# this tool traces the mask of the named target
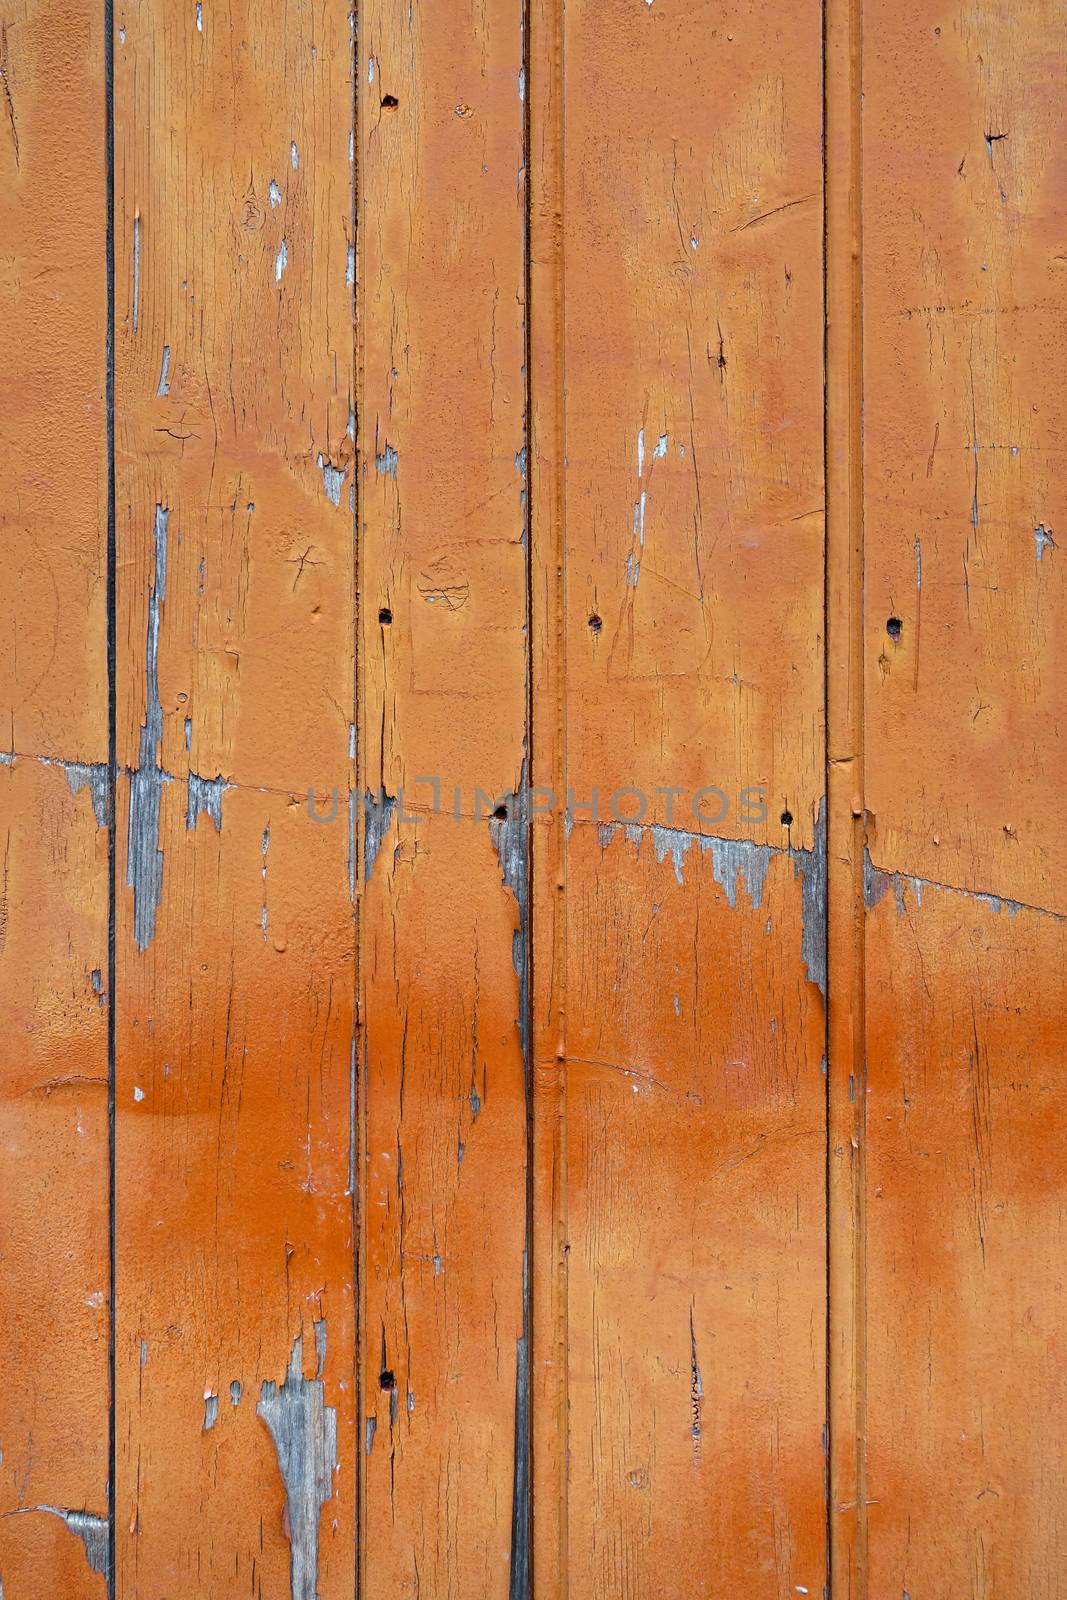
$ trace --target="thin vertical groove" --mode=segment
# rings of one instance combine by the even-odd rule
[[[825,1561],[826,1565],[825,1596],[831,1600],[834,1594],[833,1480],[832,1467],[834,1437],[833,1414],[833,1391],[831,1379],[832,1329],[831,1261],[833,1246],[834,1195],[833,1178],[833,1107],[831,1089],[831,1036],[829,1003],[831,976],[829,929],[829,795],[830,791],[829,694],[830,662],[828,642],[824,641],[823,668],[824,757],[824,786],[828,836],[825,862],[827,917],[823,932],[826,991],[824,998],[824,1108],[825,1130],[824,1153],[824,1263],[825,1287],[824,1336],[824,1455],[823,1472]],[[828,271],[830,246],[828,193],[829,185],[829,70],[828,4],[824,0],[821,16],[822,127],[822,260],[824,325],[823,334],[823,469],[827,516],[824,531],[824,631],[828,631],[831,602],[829,570],[830,388],[830,343],[829,338],[830,300]]]
[[[852,607],[850,637],[855,703],[854,709],[860,802],[852,817],[852,904],[855,934],[853,1032],[853,1056],[860,1085],[856,1098],[855,1258],[854,1273],[856,1308],[854,1335],[856,1387],[858,1574],[858,1594],[864,1600],[869,1589],[868,1554],[866,1279],[866,1148],[867,1068],[866,1060],[864,859],[866,838],[864,770],[864,661],[863,641],[864,525],[863,426],[862,141],[862,0],[853,0],[850,10],[851,122],[851,181],[853,250],[851,284],[852,295],[850,389],[850,490],[855,550],[850,596]]]
[[[364,816],[365,764],[363,732],[363,654],[362,647],[363,544],[361,529],[363,476],[361,471],[363,374],[360,253],[362,238],[359,209],[362,144],[361,114],[363,98],[360,92],[362,0],[352,0],[352,150],[350,191],[353,260],[352,311],[353,581],[353,682],[355,741],[355,886],[353,910],[355,946],[353,1037],[350,1067],[350,1171],[353,1265],[353,1366],[355,1423],[354,1476],[355,1511],[354,1600],[359,1600],[364,1591],[365,1543],[365,1474],[361,1443],[364,1432],[363,1342],[365,1300],[363,1175],[366,1169],[363,1130],[366,1111],[366,1037],[363,1004],[364,987],[362,906],[365,846],[360,818]]]
[[[117,643],[116,477],[115,450],[115,198],[114,33],[113,0],[104,0],[105,158],[106,208],[105,245],[106,321],[105,408],[106,413],[107,511],[106,647],[108,686],[108,1019],[107,1026],[109,1315],[108,1320],[108,1538],[107,1591],[112,1600],[116,1592],[116,1476],[117,1452],[116,1355],[116,1059],[116,971]]]
[[[526,1498],[527,1600],[536,1593],[534,1524],[533,1335],[535,1314],[534,1231],[535,1089],[533,1008],[535,955],[534,833],[530,801],[534,770],[534,708],[533,653],[535,632],[532,485],[533,350],[531,320],[533,278],[532,261],[531,106],[532,102],[531,0],[521,0],[523,97],[522,148],[524,178],[523,239],[524,308],[524,413],[525,489],[524,522],[526,549],[525,580],[525,638],[526,672],[525,695],[526,746],[524,813],[525,825],[527,923],[525,1001],[522,1028],[526,1115],[525,1170],[524,1310],[523,1323],[526,1394]]]
[[[553,191],[556,205],[554,266],[555,394],[555,506],[557,697],[556,754],[559,782],[556,816],[559,876],[553,945],[558,1002],[559,1032],[557,1052],[560,1074],[558,1134],[560,1221],[558,1362],[560,1375],[557,1424],[562,1442],[559,1523],[559,1597],[565,1600],[569,1592],[567,1463],[569,1454],[569,1308],[567,1270],[568,1167],[567,1162],[568,1077],[566,1025],[567,1009],[568,858],[564,813],[568,800],[566,693],[567,675],[566,622],[567,607],[566,514],[566,351],[564,202],[565,188],[565,25],[564,0],[550,0],[554,27],[552,43],[555,165]]]
[[[363,1322],[363,1268],[361,1183],[363,1170],[361,1127],[365,1100],[358,1078],[363,1055],[362,896],[363,868],[360,838],[362,749],[361,702],[362,651],[361,647],[362,601],[360,520],[362,503],[362,479],[360,470],[361,420],[359,286],[360,282],[359,169],[361,150],[359,133],[361,0],[351,0],[351,71],[352,75],[350,197],[353,263],[351,302],[352,334],[351,398],[353,466],[352,503],[352,687],[355,748],[350,754],[350,780],[354,785],[354,820],[349,849],[355,852],[352,913],[355,954],[353,980],[353,1028],[349,1072],[350,1157],[349,1174],[353,1269],[353,1373],[355,1420],[354,1481],[355,1549],[353,1553],[353,1600],[360,1600],[363,1591],[362,1570],[364,1546],[363,1494],[364,1472],[360,1441],[363,1436],[362,1336]]]
[[[836,971],[831,971],[829,928],[830,744],[830,651],[827,637],[823,659],[824,768],[827,820],[826,880],[827,918],[823,932],[826,993],[824,1000],[824,1058],[826,1066],[824,1088],[825,1143],[824,1154],[825,1367],[824,1380],[824,1488],[826,1597],[831,1600],[835,1592],[833,1488],[834,1398],[831,1377],[833,1320],[833,1301],[831,1279],[834,1216],[833,1149],[834,1109],[832,1092],[830,1004],[831,983],[836,981]],[[832,604],[830,566],[830,432],[832,407],[830,377],[831,352],[829,330],[831,311],[829,269],[831,243],[829,194],[830,174],[830,50],[828,0],[824,0],[822,11],[821,65],[822,71],[822,168],[823,188],[822,257],[824,326],[823,337],[823,466],[827,513],[824,534],[824,627],[828,635]]]
[[[825,338],[826,398],[824,441],[827,489],[826,588],[826,742],[828,813],[827,1038],[828,1189],[827,1228],[829,1459],[828,1529],[830,1594],[866,1600],[868,1584],[866,1273],[866,1142],[864,812],[863,559],[862,0],[824,0]]]

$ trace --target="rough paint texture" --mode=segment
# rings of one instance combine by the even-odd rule
[[[0,19],[0,991],[2,1011],[0,1599],[101,1600],[784,1600],[1061,1600],[1067,1568],[1067,1417],[1063,1381],[1067,984],[1067,847],[1059,818],[1067,721],[1066,33],[1054,0],[456,0],[452,3],[242,0],[21,1]]]

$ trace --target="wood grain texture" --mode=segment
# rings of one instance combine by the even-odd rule
[[[368,0],[360,12],[359,247],[358,251],[361,779],[365,800],[361,934],[365,1169],[362,1401],[364,1593],[520,1596],[529,1594],[528,1363],[526,1238],[528,846],[523,787],[528,782],[525,300],[522,6],[515,0],[490,0],[441,10]]]
[[[29,2],[6,10],[0,24],[0,358],[4,392],[0,432],[0,986],[3,1019],[2,1138],[0,1146],[0,1320],[3,1326],[4,1380],[0,1396],[0,1585],[7,1596],[54,1594],[78,1600],[104,1600],[108,1528],[108,1177],[107,964],[108,920],[107,791],[105,330],[105,112],[102,19],[97,8],[75,1],[52,7]]]
[[[352,451],[352,83],[349,20],[339,8],[300,12],[208,0],[200,7],[150,0],[117,13],[115,106],[118,353],[118,853],[116,1105],[118,1595],[351,1594],[355,1570],[354,1237],[350,1166],[355,983],[354,866],[349,825],[354,729]]]
[[[820,1592],[825,1576],[823,1003],[811,950],[822,951],[821,884],[823,538],[820,13],[814,8],[617,4],[567,6],[563,27],[563,314],[565,505],[563,787],[572,795],[566,867],[566,1086],[561,1135],[567,1196],[567,1583],[576,1595]]]

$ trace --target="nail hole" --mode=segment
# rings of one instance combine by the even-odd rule
[[[393,95],[387,94],[382,96],[381,101],[381,105],[383,109],[395,109],[398,105],[398,99]]]
[[[379,612],[378,617],[379,623],[384,626],[392,623],[393,619],[391,609],[384,607]]]
[[[384,1391],[393,1390],[396,1386],[395,1374],[391,1370],[387,1369],[381,1372],[379,1378],[380,1388]]]
[[[896,617],[890,617],[887,621],[886,625],[887,631],[891,639],[898,642],[901,637],[903,626],[902,620]]]
[[[781,821],[782,825],[788,827],[792,825],[793,821],[793,817],[790,811],[787,809],[781,813]]]
[[[496,820],[506,821],[508,816],[506,805],[500,804],[494,810],[493,815]]]
[[[603,625],[601,617],[595,613],[590,615],[588,621],[588,625],[590,629],[594,634],[598,634],[601,630]]]

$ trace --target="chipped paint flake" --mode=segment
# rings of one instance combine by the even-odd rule
[[[276,282],[280,284],[283,275],[288,263],[288,252],[287,241],[283,237],[275,261],[275,276]]]
[[[390,829],[397,806],[397,798],[386,793],[383,788],[376,797],[368,790],[364,799],[364,881],[369,883],[383,840]]]
[[[512,947],[513,964],[519,980],[516,1023],[523,1051],[525,1103],[530,1104],[531,1046],[529,1011],[529,914],[530,910],[529,857],[529,799],[525,760],[518,792],[503,796],[489,822],[490,835],[499,863],[503,884],[514,896],[518,912]],[[530,1593],[530,1481],[529,1261],[527,1245],[522,1257],[522,1332],[516,1342],[516,1367],[514,1425],[514,1442],[509,1600],[527,1600]]]
[[[160,376],[157,387],[157,397],[164,397],[169,395],[169,375],[171,354],[169,345],[163,345]]]
[[[141,244],[141,222],[139,210],[136,210],[133,221],[133,259],[132,282],[132,326],[134,334],[138,333],[139,323],[139,299]]]
[[[398,457],[397,451],[387,443],[383,451],[376,454],[375,461],[376,468],[379,474],[390,476],[395,479],[397,475]]]
[[[191,771],[188,776],[187,829],[195,829],[200,813],[206,814],[214,824],[217,832],[222,830],[222,796],[227,786],[221,775],[207,779]]]
[[[282,192],[276,180],[272,178],[269,183],[268,192],[269,202],[272,210],[282,203]]]
[[[71,794],[76,797],[84,788],[90,793],[94,814],[98,828],[106,827],[108,819],[109,791],[107,766],[103,763],[63,763]]]
[[[303,1335],[295,1339],[286,1378],[281,1385],[269,1380],[263,1382],[257,1412],[267,1426],[273,1440],[286,1495],[286,1531],[290,1544],[291,1600],[317,1600],[320,1512],[333,1495],[333,1474],[337,1469],[337,1410],[325,1405],[322,1376],[325,1354],[325,1322],[315,1323],[317,1367],[315,1379],[303,1378]]]
[[[68,1528],[83,1544],[90,1569],[110,1580],[109,1527],[107,1518],[91,1514],[83,1510],[68,1510],[41,1503],[32,1509],[60,1518]]]
[[[157,504],[154,523],[155,571],[149,594],[146,658],[146,711],[140,734],[138,768],[131,775],[128,839],[127,883],[134,891],[134,935],[139,948],[144,951],[154,936],[156,912],[161,902],[163,855],[160,845],[160,802],[163,785],[171,780],[158,763],[163,720],[158,690],[158,652],[160,609],[166,594],[169,509]]]
[[[317,458],[317,464],[322,475],[324,488],[328,498],[334,506],[339,507],[344,480],[347,473],[347,464],[337,468],[330,460],[320,453]]]
[[[658,864],[670,857],[678,884],[684,883],[684,866],[690,850],[696,848],[701,856],[710,857],[713,878],[724,891],[729,906],[736,909],[738,885],[742,880],[753,910],[761,906],[770,863],[779,856],[792,861],[795,875],[802,879],[801,899],[802,909],[801,953],[808,979],[826,993],[826,884],[825,803],[823,799],[815,824],[813,848],[783,847],[741,839],[720,837],[656,825],[645,826],[634,823],[597,823],[598,841],[602,849],[610,844],[618,831],[640,851],[645,838],[650,838]],[[573,826],[573,817],[567,817],[568,826]]]
[[[1052,531],[1041,522],[1034,529],[1035,555],[1037,562],[1041,562],[1046,550],[1053,552],[1056,548],[1056,544]]]

